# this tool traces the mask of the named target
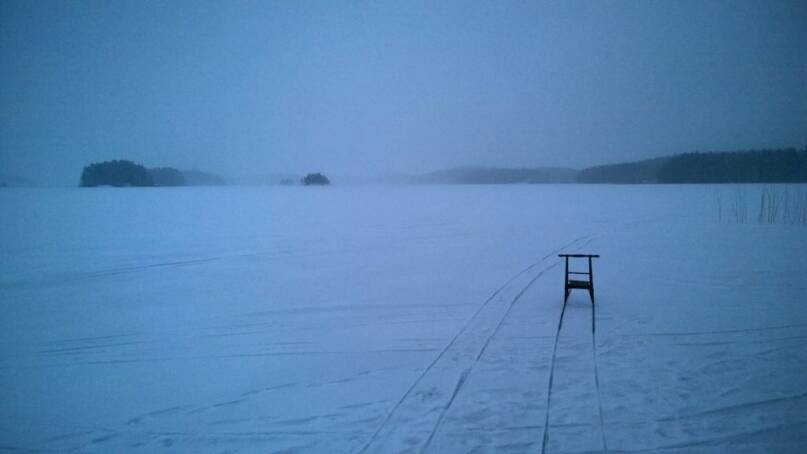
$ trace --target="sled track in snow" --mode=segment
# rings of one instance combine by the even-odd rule
[[[591,305],[592,312],[592,357],[594,369],[595,388],[597,400],[598,412],[600,427],[601,442],[603,447],[603,452],[606,453],[608,452],[607,444],[605,434],[605,430],[601,397],[599,378],[596,345],[596,314],[595,303]],[[548,427],[544,429],[548,431]]]
[[[423,453],[428,449],[434,437],[441,427],[445,415],[453,403],[454,399],[464,384],[467,377],[478,363],[486,350],[491,341],[496,335],[507,318],[512,309],[526,291],[531,287],[534,282],[548,271],[558,265],[561,262],[557,261],[539,272],[528,283],[513,299],[502,317],[490,335],[486,340],[470,367],[465,370],[461,376],[455,387],[451,398],[444,408],[442,409],[437,421],[426,442],[420,452]]]
[[[357,453],[361,454],[366,452],[403,403],[418,385],[455,343],[490,302],[517,279],[533,269],[555,254],[580,242],[586,240],[590,242],[593,235],[586,235],[577,238],[550,252],[544,256],[539,261],[529,265],[509,279],[501,286],[495,290],[463,325],[447,344],[403,394],[373,433],[369,439]],[[474,364],[462,373],[447,404],[442,411],[438,420],[421,452],[427,449],[439,428],[445,414],[450,407],[474,365],[478,362],[492,338],[501,326],[515,303],[537,279],[550,269],[561,262],[558,261],[540,272],[523,287],[513,300],[491,335],[486,341],[476,358]]]
[[[549,437],[549,430],[551,397],[557,352],[558,345],[568,298],[565,298],[563,303],[556,330],[554,341],[553,351],[551,359],[546,402],[546,414],[541,449],[541,454],[546,454]],[[600,388],[596,347],[596,306],[592,301],[591,308],[591,328],[592,350],[592,358],[594,370],[594,378],[600,428],[601,441],[603,448],[603,452],[607,453],[608,450],[606,441]]]

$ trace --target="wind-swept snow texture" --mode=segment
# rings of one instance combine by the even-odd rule
[[[2,254],[0,281],[0,451],[43,452],[530,452],[534,453],[639,452],[704,453],[807,452],[807,229],[794,225],[718,224],[715,191],[733,190],[726,186],[456,186],[1,190],[0,194]],[[574,291],[563,309],[563,268],[556,255],[560,251],[601,253],[595,262],[596,334],[592,334],[592,308],[586,292]]]

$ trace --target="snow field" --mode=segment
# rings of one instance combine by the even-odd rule
[[[4,311],[0,333],[0,446],[10,450],[105,452],[603,452],[792,452],[803,452],[807,444],[807,316],[804,310],[807,240],[802,226],[718,224],[712,186],[390,186],[388,187],[4,190],[0,195],[5,221],[0,227],[3,250],[0,295]],[[562,265],[555,256],[558,251],[596,252],[596,344],[591,335],[591,309],[587,293],[574,290],[565,309],[562,330],[556,331],[562,307]]]

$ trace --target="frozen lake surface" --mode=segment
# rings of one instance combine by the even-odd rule
[[[1,190],[0,364],[0,451],[153,452],[678,452],[682,453],[807,452],[807,228],[798,226],[718,223],[716,193],[737,191],[731,186],[456,186]],[[558,331],[563,299],[563,268],[556,256],[559,251],[600,253],[596,263],[596,334],[591,331],[592,308],[584,291],[572,292]]]

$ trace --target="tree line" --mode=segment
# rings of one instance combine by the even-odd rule
[[[227,183],[221,177],[209,173],[197,171],[187,171],[183,172],[177,169],[168,167],[154,168],[148,168],[129,160],[114,160],[89,164],[83,168],[79,185],[83,187],[111,186],[118,187],[186,186],[191,185],[222,185]],[[300,184],[308,186],[313,185],[330,185],[330,179],[321,173],[311,173],[300,179]],[[282,184],[294,184],[294,180],[286,179]]]
[[[84,167],[80,179],[79,186],[84,187],[109,186],[122,187],[180,186],[193,185],[221,185],[226,184],[222,178],[205,172],[193,171],[183,172],[177,169],[168,167],[154,168],[148,168],[128,160],[113,160],[97,163],[93,163]]]
[[[800,183],[807,182],[807,147],[801,149],[791,148],[742,151],[732,152],[700,152],[686,153],[673,156],[633,162],[591,167],[580,171],[577,180],[583,183]]]

